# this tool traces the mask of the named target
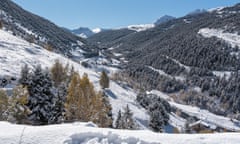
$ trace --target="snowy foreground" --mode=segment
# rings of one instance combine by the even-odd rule
[[[18,125],[10,124],[6,122],[0,122],[0,144],[111,144],[109,143],[116,144],[239,144],[240,138],[240,133],[202,134],[166,134],[154,133],[150,131],[146,130],[137,131],[123,130],[105,129],[101,128],[97,128],[91,123],[78,123],[57,125],[47,126],[30,126]]]

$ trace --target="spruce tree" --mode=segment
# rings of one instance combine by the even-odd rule
[[[29,70],[30,72],[28,65],[26,64],[21,68],[21,72],[19,82],[22,86],[28,86],[28,85],[30,81],[30,74]]]
[[[160,111],[152,111],[154,112],[150,112],[150,122],[149,126],[153,129],[153,131],[157,132],[161,132],[163,131],[164,121],[163,117],[162,116]]]
[[[50,121],[52,123],[60,123],[64,121],[65,119],[64,115],[65,113],[65,106],[67,91],[67,86],[63,83],[61,83],[56,90],[57,90],[56,94],[55,95],[54,104],[53,111],[52,109],[53,113],[53,114]]]
[[[128,104],[124,109],[123,118],[123,128],[126,129],[136,129],[136,125],[133,119],[133,114],[129,108]]]
[[[118,129],[123,129],[123,123],[122,114],[121,110],[119,110],[115,124],[115,128]]]
[[[47,70],[45,71],[42,70],[41,65],[38,65],[31,76],[31,82],[28,87],[29,94],[28,105],[28,106],[31,111],[31,115],[30,113],[29,118],[32,122],[32,124],[40,125],[47,124],[51,123],[51,119],[54,115],[53,110],[52,112],[54,105],[54,95],[52,92],[52,80],[48,71]]]
[[[106,72],[104,71],[102,71],[99,83],[100,83],[100,85],[103,89],[108,88],[109,88],[109,77],[108,77]]]

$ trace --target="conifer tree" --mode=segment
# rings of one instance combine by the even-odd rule
[[[47,70],[45,71],[42,70],[41,65],[38,65],[31,76],[31,82],[28,87],[29,94],[28,105],[28,106],[31,111],[31,115],[30,113],[29,118],[32,122],[34,124],[40,125],[45,124],[51,123],[50,121],[54,114],[53,115],[54,99],[54,95],[52,92],[52,81],[49,73]]]
[[[19,82],[22,86],[28,86],[28,85],[30,82],[30,74],[29,70],[30,72],[28,65],[26,64],[21,68],[21,72]]]
[[[56,60],[52,68],[51,69],[52,78],[54,83],[54,86],[57,87],[62,83],[66,81],[67,78],[67,74],[68,70],[64,68],[64,66],[58,61],[60,60]]]
[[[99,83],[100,83],[100,85],[103,89],[108,88],[109,88],[109,78],[106,73],[105,71],[102,71]]]
[[[0,29],[4,28],[3,27],[3,23],[1,19],[0,20]]]
[[[123,125],[124,129],[136,129],[136,125],[133,119],[133,114],[129,108],[128,104],[124,109],[123,118]]]
[[[80,99],[80,94],[81,94],[79,89],[80,77],[78,73],[74,73],[71,78],[71,79],[68,89],[67,93],[67,97],[65,105],[66,109],[66,118],[68,121],[72,120],[72,121],[80,119],[80,116],[78,115],[80,107],[79,103]]]
[[[116,121],[115,126],[116,129],[123,129],[123,123],[122,114],[121,110],[119,110]]]
[[[7,116],[8,102],[8,97],[5,91],[1,90],[0,91],[0,120],[2,121],[7,120]]]
[[[62,83],[58,86],[57,91],[55,97],[53,111],[52,109],[53,113],[53,114],[50,121],[52,122],[50,123],[60,123],[64,121],[65,119],[65,105],[67,92],[67,88],[65,84],[66,83]]]

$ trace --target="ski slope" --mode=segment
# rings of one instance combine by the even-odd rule
[[[12,35],[11,33],[6,31],[0,30],[0,77],[6,75],[19,78],[20,73],[22,65],[23,67],[26,63],[32,69],[40,64],[44,67],[51,68],[57,58],[62,64],[66,65],[67,63],[71,66],[73,66],[76,71],[82,76],[84,73],[88,73],[89,78],[93,83],[97,91],[101,90],[99,83],[100,74],[101,72],[99,66],[91,69],[87,69],[80,64],[69,59],[61,55],[47,50],[37,45],[28,42],[22,39]],[[149,117],[145,110],[138,105],[135,101],[136,97],[136,93],[132,89],[127,87],[125,88],[112,81],[110,83],[110,87],[107,94],[109,95],[110,103],[112,104],[113,112],[113,117],[116,118],[118,111],[124,108],[128,104],[133,113],[134,118],[139,125],[141,129],[146,129],[147,123]],[[102,67],[114,71],[116,70],[111,68],[106,67]],[[100,59],[95,59],[98,61],[103,61]]]
[[[109,129],[99,128],[95,127],[92,123],[77,123],[56,125],[44,126],[34,126],[16,125],[5,122],[0,122],[0,144],[239,144],[240,138],[240,133],[231,133],[199,134],[168,134],[154,133],[150,131],[146,130],[139,130],[137,131]]]

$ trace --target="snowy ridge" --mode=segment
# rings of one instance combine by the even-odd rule
[[[220,29],[216,29],[202,28],[204,29],[200,29],[198,33],[207,38],[214,37],[220,38],[221,39],[228,43],[233,47],[237,46],[240,47],[240,35],[236,34],[238,33],[233,33],[223,32],[225,31]]]
[[[209,144],[239,144],[240,138],[240,134],[238,133],[204,134],[168,134],[154,133],[150,131],[146,130],[137,131],[108,129],[98,128],[94,127],[91,123],[78,123],[57,125],[45,126],[32,126],[18,125],[10,124],[6,122],[0,122],[0,140],[1,138],[0,144],[20,144],[18,143],[27,144],[89,144],[198,144],[202,143]],[[8,131],[8,133],[5,132]]]
[[[140,25],[130,25],[127,27],[129,30],[133,30],[138,32],[147,30],[148,29],[152,28],[156,25],[152,24],[142,24]]]

